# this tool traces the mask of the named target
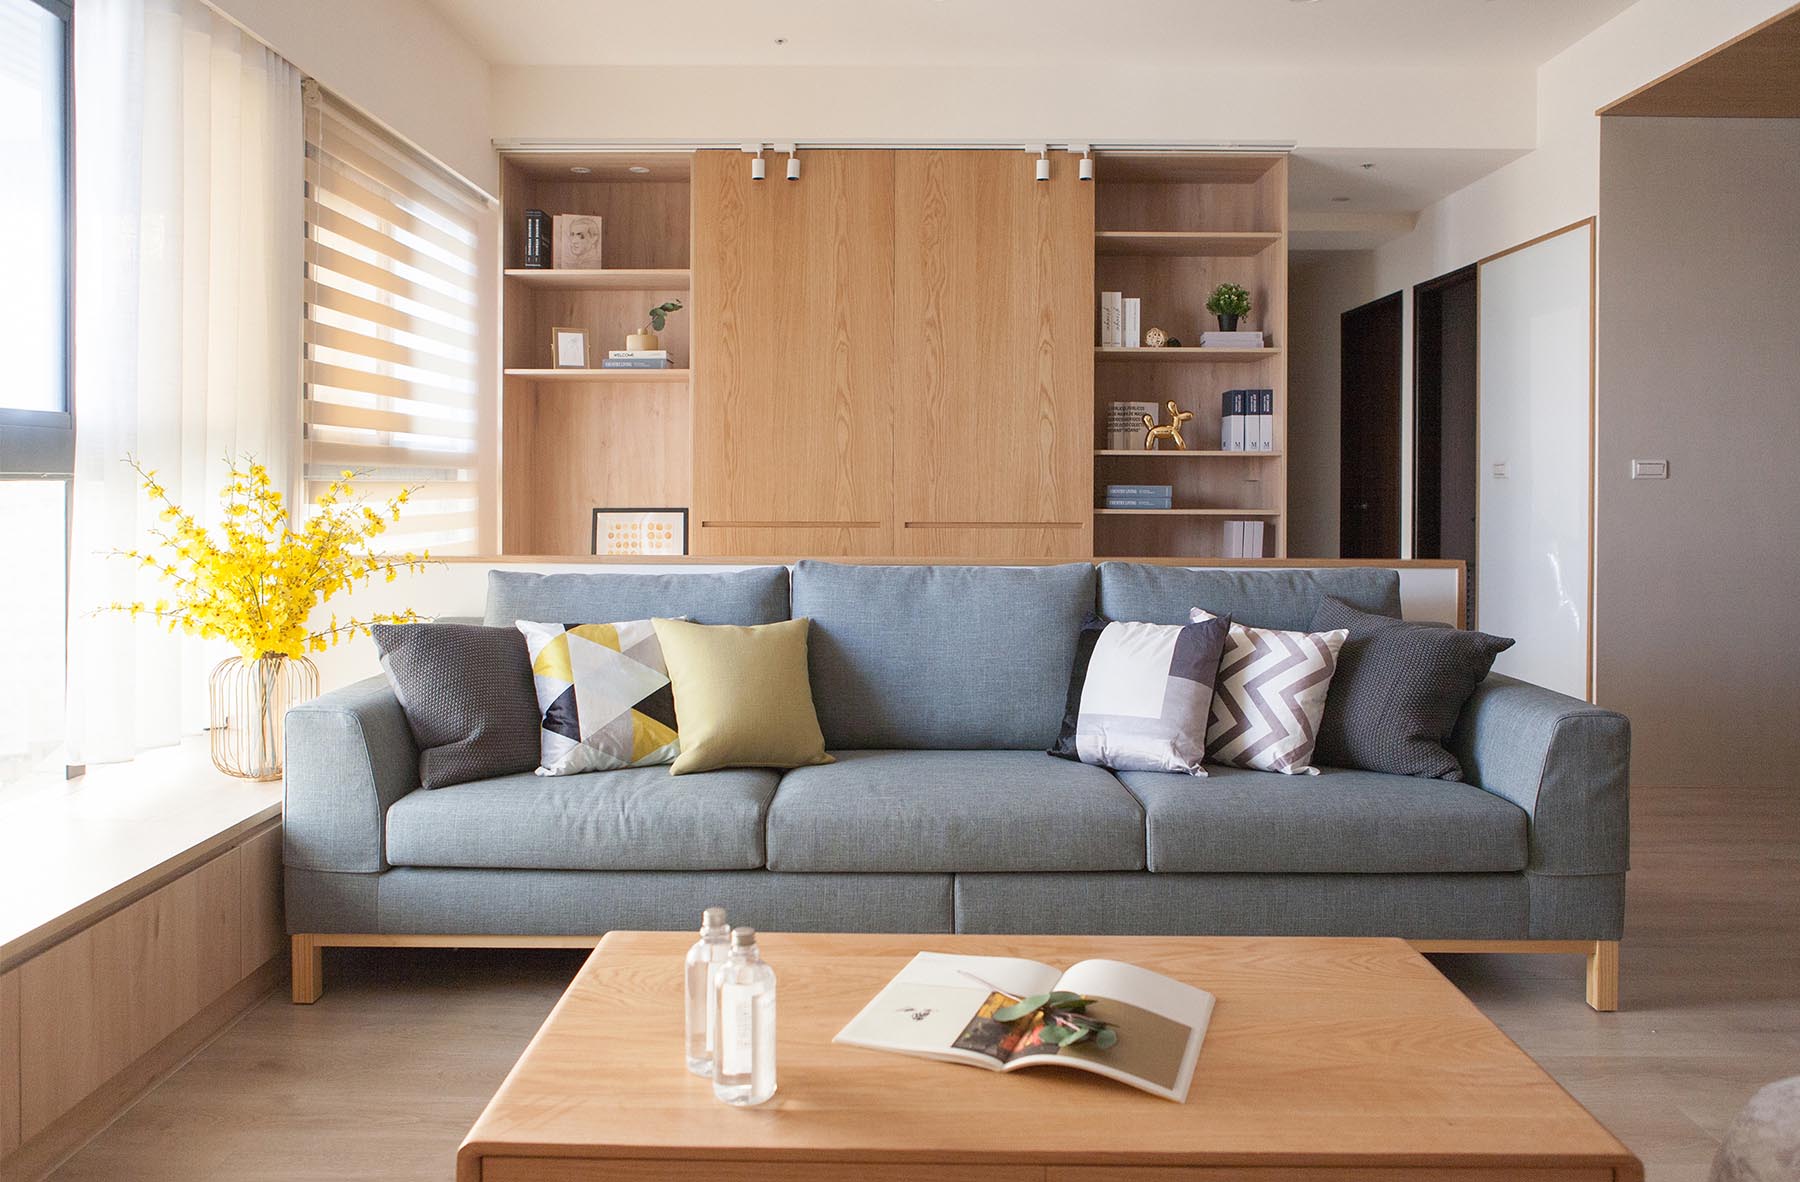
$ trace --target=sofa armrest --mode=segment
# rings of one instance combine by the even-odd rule
[[[385,815],[391,804],[420,786],[419,753],[400,704],[384,678],[374,677],[340,688],[289,710],[285,717],[286,763],[283,829],[284,862],[287,867],[323,871],[367,873],[385,871]]]
[[[1529,816],[1528,872],[1557,876],[1624,873],[1628,863],[1628,821],[1629,721],[1625,716],[1550,690],[1494,674],[1478,687],[1459,720],[1451,745],[1470,782],[1521,807]]]

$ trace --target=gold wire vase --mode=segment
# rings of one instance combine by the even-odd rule
[[[228,775],[254,781],[268,781],[282,778],[284,765],[284,721],[287,710],[318,695],[318,672],[309,658],[274,655],[251,660],[233,657],[220,662],[209,676],[211,758],[218,769]]]

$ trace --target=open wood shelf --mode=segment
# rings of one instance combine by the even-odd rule
[[[1123,361],[1161,363],[1202,362],[1248,362],[1279,356],[1283,350],[1276,347],[1253,348],[1197,347],[1095,347],[1096,359],[1102,362]]]
[[[1103,449],[1096,449],[1094,454],[1099,457],[1180,458],[1277,458],[1283,454],[1276,451],[1241,451],[1189,449],[1185,450]]]
[[[1241,518],[1245,517],[1270,518],[1281,517],[1282,511],[1277,509],[1195,508],[1147,509],[1108,508],[1097,508],[1093,511],[1098,516],[1213,517]]]
[[[691,283],[691,271],[687,269],[636,269],[616,268],[594,269],[562,268],[509,268],[504,271],[507,278],[521,280],[526,287],[561,290],[689,290]]]
[[[509,368],[503,371],[505,376],[548,382],[687,382],[690,371],[686,369],[641,369]]]
[[[1251,257],[1281,242],[1284,236],[1275,232],[1100,231],[1095,234],[1098,255],[1153,255],[1229,257]]]

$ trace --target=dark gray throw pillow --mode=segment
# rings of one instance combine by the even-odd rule
[[[421,782],[427,789],[536,769],[539,761],[539,717],[530,661],[524,637],[515,629],[466,624],[424,623],[372,627],[383,670],[401,705],[420,750]]]
[[[1464,705],[1490,670],[1497,655],[1514,645],[1514,640],[1437,624],[1409,622],[1363,612],[1333,597],[1326,597],[1314,613],[1310,631],[1346,630],[1349,634],[1339,653],[1320,726],[1314,763],[1412,776],[1461,780],[1461,764],[1446,746]]]

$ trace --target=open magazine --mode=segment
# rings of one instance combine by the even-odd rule
[[[1086,960],[1064,971],[1030,960],[921,952],[834,1038],[835,1042],[1005,1071],[1037,1066],[1069,1067],[1100,1074],[1176,1102],[1185,1102],[1194,1067],[1216,1001],[1211,994],[1141,968],[1110,960]],[[1095,1000],[1086,1013],[1106,1023],[1117,1035],[1104,1050],[1091,1039],[1065,1047],[1044,1039],[1041,1014],[1002,1023],[993,1015],[1026,997],[1066,990]]]

